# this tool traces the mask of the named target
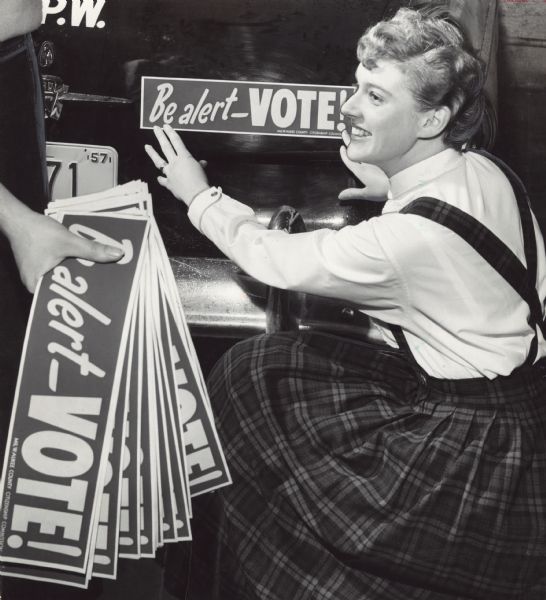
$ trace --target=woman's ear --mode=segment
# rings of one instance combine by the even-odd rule
[[[441,106],[436,108],[428,110],[422,115],[419,133],[419,137],[423,139],[429,139],[437,137],[443,132],[449,123],[451,116],[451,110],[446,106]]]

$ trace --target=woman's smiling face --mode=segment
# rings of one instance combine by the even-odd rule
[[[355,162],[368,163],[379,166],[389,177],[419,160],[420,151],[415,147],[419,144],[421,127],[425,114],[418,110],[418,106],[408,85],[408,75],[394,62],[379,60],[374,68],[369,69],[360,64],[356,70],[357,89],[342,107],[342,113],[351,120],[350,142],[347,148],[348,157]]]

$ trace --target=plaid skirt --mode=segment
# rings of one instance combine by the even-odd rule
[[[228,352],[212,372],[208,386],[234,485],[197,500],[189,597],[197,599],[248,600],[375,600],[444,599],[545,600],[546,594],[546,381],[542,368],[523,368],[510,377],[457,381],[418,377],[403,353],[368,343],[315,332],[265,335],[243,341]]]

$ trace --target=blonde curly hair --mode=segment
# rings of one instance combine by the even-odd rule
[[[382,21],[368,28],[358,42],[357,53],[358,60],[368,69],[376,67],[379,60],[393,61],[408,75],[409,87],[420,109],[425,110],[445,105],[451,110],[451,118],[443,133],[445,144],[460,150],[479,129],[484,114],[485,98],[483,93],[484,73],[482,64],[467,47],[461,31],[452,23],[442,18],[429,17],[418,11],[402,8],[391,19]]]

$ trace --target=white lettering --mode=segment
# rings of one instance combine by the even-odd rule
[[[131,241],[127,239],[125,239],[120,242],[108,236],[89,227],[79,224],[73,224],[68,228],[71,232],[79,236],[104,244],[113,246],[123,250],[124,254],[122,258],[114,264],[123,265],[130,263],[133,258],[133,247]],[[93,262],[81,259],[77,261],[86,266],[90,266],[94,264]]]
[[[89,470],[93,463],[93,451],[90,445],[84,440],[68,433],[46,430],[31,434],[22,444],[21,453],[28,466],[40,473],[54,477],[72,478],[81,476]],[[54,458],[43,451],[64,452],[72,457],[68,459]]]
[[[188,453],[186,457],[188,469],[191,475],[194,471],[194,467],[199,467],[198,471],[206,471],[213,468],[215,465],[214,458],[210,449],[207,447],[192,453]]]
[[[71,25],[74,26],[80,26],[85,16],[85,25],[88,29],[99,25],[97,22],[101,12],[105,4],[105,0],[72,0]]]
[[[222,120],[227,120],[229,117],[229,111],[231,107],[232,104],[238,100],[237,94],[238,88],[233,88],[232,92],[228,98],[226,100],[226,104],[223,110],[222,115]]]
[[[184,113],[180,116],[178,120],[179,124],[184,125],[185,125],[189,124],[194,110],[194,105],[190,103],[191,104],[187,104],[184,108]]]
[[[195,413],[197,407],[195,396],[188,390],[177,388],[177,400],[178,406],[180,413],[180,417],[183,424],[185,424],[192,418]]]
[[[260,98],[260,90],[257,88],[250,88],[249,91],[251,114],[251,119],[252,125],[262,127],[265,125],[271,102],[273,92],[272,89],[264,89]]]
[[[149,120],[152,124],[158,121],[166,109],[165,101],[172,95],[174,88],[172,84],[168,83],[162,83],[157,86],[158,95],[153,106],[149,116]],[[169,106],[174,106],[175,112],[177,107],[176,103],[170,103]]]
[[[32,395],[29,407],[29,417],[60,428],[92,440],[96,439],[97,424],[89,420],[75,415],[86,415],[99,416],[102,402],[100,397],[85,397]]]
[[[88,484],[85,480],[73,479],[70,484],[51,483],[42,481],[20,478],[17,483],[16,490],[18,494],[28,495],[43,498],[65,502],[68,509],[74,511],[83,512]]]
[[[280,89],[274,94],[271,106],[271,116],[273,121],[276,126],[282,129],[285,129],[291,126],[295,121],[297,114],[297,101],[293,92],[287,89]]]
[[[313,90],[298,90],[297,97],[300,102],[301,113],[300,120],[300,127],[308,129],[311,127],[311,107],[312,103],[316,100],[317,96],[317,92]]]
[[[208,121],[208,115],[211,113],[213,106],[211,103],[206,103],[202,108],[199,113],[198,118],[199,122],[205,125]]]
[[[329,119],[334,113],[336,109],[335,105],[336,97],[336,93],[334,92],[321,91],[319,94],[318,105],[317,128],[321,130],[334,130],[335,126],[334,122]]]
[[[49,321],[48,326],[54,329],[72,339],[71,348],[77,352],[83,350],[83,344],[84,336],[64,324],[57,321]]]
[[[207,445],[207,439],[203,424],[200,419],[189,423],[187,423],[184,429],[184,438],[186,441],[186,446],[192,446],[195,450]]]
[[[50,291],[57,293],[61,296],[70,301],[91,316],[101,323],[106,326],[110,325],[111,319],[77,296],[73,294],[66,289],[56,284],[52,284],[50,287]]]
[[[78,366],[79,366],[81,375],[86,376],[92,374],[100,378],[105,377],[105,371],[101,369],[97,366],[90,362],[88,353],[78,354],[60,344],[54,342],[47,345],[47,349],[50,354],[58,354],[68,359]]]
[[[43,18],[42,23],[44,23],[48,15],[52,15],[60,13],[67,7],[67,0],[56,0],[56,5],[52,6],[52,0],[43,0],[42,5],[43,3]]]
[[[15,531],[26,532],[30,523],[35,523],[40,525],[39,533],[50,535],[55,535],[58,526],[63,530],[63,538],[73,540],[78,540],[80,535],[82,520],[82,516],[77,514],[51,510],[32,506],[30,507],[19,505],[15,505],[13,511],[11,529]]]
[[[194,487],[220,477],[223,475],[223,472],[217,469],[197,477],[192,478],[191,486]]]
[[[82,277],[78,275],[73,281],[70,271],[67,267],[59,265],[53,270],[52,281],[61,285],[75,294],[81,295],[87,292],[88,288],[86,280]]]
[[[225,102],[221,101],[217,101],[214,105],[211,116],[211,121],[214,121],[217,111],[225,107]]]
[[[190,120],[190,124],[194,124],[197,117],[201,110],[205,100],[209,94],[209,90],[210,89],[206,88],[203,93],[196,107]]]
[[[53,316],[57,316],[61,315],[65,323],[70,327],[79,328],[83,325],[84,321],[81,314],[68,300],[60,298],[54,298],[48,302],[47,308],[49,313]]]
[[[47,551],[48,552],[53,552],[61,554],[68,556],[77,557],[81,556],[82,552],[80,548],[73,546],[40,542],[29,541],[27,545],[29,547]]]

